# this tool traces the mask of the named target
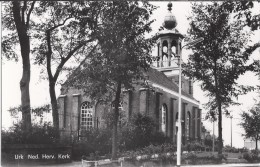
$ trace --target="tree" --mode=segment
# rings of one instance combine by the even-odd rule
[[[35,63],[44,67],[49,81],[49,92],[51,101],[53,118],[53,124],[56,129],[59,129],[58,124],[59,124],[58,107],[55,89],[58,79],[62,72],[68,69],[68,66],[65,66],[68,61],[72,59],[76,60],[76,64],[86,57],[89,50],[91,50],[92,46],[87,44],[95,40],[91,35],[95,32],[89,30],[94,28],[98,12],[96,3],[85,2],[81,1],[77,2],[41,1],[43,2],[32,3],[32,8],[28,11],[26,11],[26,7],[22,10],[24,14],[28,13],[28,21],[26,30],[33,42],[33,47],[29,47],[27,51],[32,52]],[[17,59],[14,46],[18,43],[16,32],[13,28],[14,20],[10,15],[5,15],[4,20],[5,26],[9,31],[12,30],[15,32],[4,37],[3,46],[3,50],[7,58],[13,58]],[[10,14],[9,4],[5,9]],[[29,68],[31,63],[27,63],[25,67]],[[24,6],[26,6],[28,2],[24,2]],[[26,42],[20,42],[25,46]],[[90,9],[87,4],[92,5]],[[33,23],[29,25],[29,20]],[[28,80],[28,77],[23,79],[24,80]],[[27,99],[22,97],[23,101]],[[27,61],[31,61],[29,57]],[[20,39],[25,40],[26,38],[22,38]],[[73,67],[71,62],[70,67]],[[17,30],[21,32],[21,29]],[[24,122],[30,122],[29,120]]]
[[[19,42],[21,55],[22,59],[23,68],[22,77],[20,81],[21,99],[22,121],[22,130],[25,132],[29,132],[32,126],[31,123],[31,116],[30,109],[31,111],[29,86],[30,82],[30,74],[31,76],[30,69],[31,66],[30,61],[30,50],[31,46],[30,41],[30,36],[29,32],[31,24],[31,14],[34,9],[35,1],[15,1],[6,4],[6,14],[3,18],[3,27],[9,29],[13,34],[12,38],[6,39],[2,44],[3,48],[3,52],[7,58],[17,58],[15,55],[13,48],[12,50],[12,45],[15,41]]]
[[[216,2],[207,4],[197,3],[192,4],[192,14],[190,18],[189,16],[190,24],[189,34],[193,40],[203,36],[204,41],[196,45],[189,47],[193,50],[194,54],[190,55],[189,61],[185,66],[185,73],[194,79],[202,82],[201,86],[202,90],[206,91],[209,98],[209,102],[206,105],[210,112],[208,114],[214,118],[218,114],[218,131],[219,135],[218,142],[218,155],[222,154],[223,143],[222,138],[222,115],[223,111],[228,113],[227,108],[231,105],[239,105],[233,98],[241,94],[243,94],[252,89],[251,87],[242,86],[237,84],[236,81],[240,75],[245,73],[246,71],[254,69],[254,64],[245,65],[249,57],[251,52],[245,52],[247,47],[246,45],[249,37],[247,33],[243,31],[243,27],[240,21],[235,19],[231,23],[230,14],[223,4],[223,2]]]
[[[46,68],[49,84],[49,92],[52,106],[53,124],[56,129],[59,129],[58,104],[55,89],[58,79],[62,72],[67,71],[66,63],[70,60],[74,58],[78,62],[86,57],[87,57],[88,52],[92,47],[89,43],[93,42],[96,39],[93,37],[94,31],[91,31],[91,28],[94,29],[96,20],[97,12],[97,7],[95,2],[91,3],[82,1],[65,1],[67,2],[59,1],[52,1],[46,2],[44,1],[39,3],[39,7],[37,8],[38,18],[43,14],[45,19],[35,26],[35,28],[38,27],[36,32],[33,36],[39,41],[39,45],[34,48],[34,52],[36,56],[36,63],[40,65],[44,65]]]
[[[153,43],[153,39],[145,39],[144,34],[151,31],[150,25],[153,21],[149,21],[150,16],[155,8],[147,2],[135,1],[121,1],[118,0],[114,1],[110,1],[98,2],[102,5],[100,15],[99,26],[97,26],[97,30],[98,48],[87,60],[73,76],[71,76],[67,83],[75,87],[82,89],[94,100],[98,100],[114,106],[112,126],[113,126],[112,139],[112,157],[114,160],[117,156],[118,141],[117,128],[119,113],[119,105],[121,100],[122,88],[127,89],[132,88],[135,81],[141,78],[142,74],[141,69],[147,69],[151,60],[150,54]]]
[[[236,14],[234,17],[236,18],[244,21],[244,26],[246,26],[250,27],[252,31],[255,31],[260,29],[260,12],[256,13],[252,13],[252,10],[255,6],[260,5],[259,1],[226,1],[226,2],[222,4],[224,5],[226,9],[230,12],[235,12]],[[251,53],[260,47],[260,42],[258,42],[251,46],[244,52],[248,52]],[[259,60],[255,62],[256,66],[255,71],[259,78],[260,80],[260,62]],[[258,84],[258,89],[260,89],[260,87]]]
[[[254,1],[227,1],[223,3],[223,6],[230,12],[236,13],[235,14],[235,16],[234,16],[236,19],[243,20],[243,26],[247,26],[253,31],[259,30],[260,28],[260,14],[259,10],[258,13],[253,13],[252,10],[255,6],[260,5],[260,2]],[[258,42],[254,44],[254,45],[247,48],[245,52],[251,53],[260,47],[260,43],[258,40]],[[260,78],[260,71],[259,69],[260,65],[260,61],[256,61],[256,65],[255,71]]]
[[[248,138],[253,138],[255,140],[256,144],[256,145],[255,149],[258,150],[258,142],[260,139],[260,102],[256,104],[255,105],[255,106],[250,109],[249,112],[249,113],[244,111],[241,115],[243,122],[241,124],[245,131],[245,137]]]
[[[258,4],[259,6],[259,2],[247,1],[227,1],[223,3],[223,6],[230,12],[236,13],[236,15],[234,17],[238,19],[244,20],[244,25],[249,26],[253,31],[259,29],[260,27],[260,13],[256,14],[253,14],[251,9]]]

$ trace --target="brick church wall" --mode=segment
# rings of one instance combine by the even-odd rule
[[[133,113],[142,112],[140,113],[145,114],[151,116],[158,123],[157,130],[161,132],[162,112],[162,106],[164,103],[167,107],[166,135],[171,138],[173,142],[176,142],[176,115],[178,111],[178,97],[170,93],[158,88],[150,89],[146,89],[140,86],[136,86],[134,90],[129,90],[123,91],[124,98],[122,102],[125,113],[124,115],[129,119]],[[86,101],[91,101],[88,97],[84,96],[82,92],[76,89],[68,89],[67,93],[62,95],[58,98],[59,104],[59,109],[60,127],[61,135],[72,140],[77,139],[79,134],[80,124],[80,108],[82,103]],[[190,102],[182,98],[182,109],[183,113],[182,118],[184,122],[182,123],[183,129],[183,142],[185,143],[190,139],[199,139],[201,130],[200,119],[201,115],[197,105]],[[106,126],[104,114],[110,109],[103,104],[95,103],[93,104],[94,108],[94,128],[102,128]],[[188,133],[185,129],[187,125],[187,119],[188,111],[190,114],[190,128],[189,139],[187,137],[187,133]]]

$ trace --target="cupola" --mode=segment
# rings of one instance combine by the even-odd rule
[[[168,3],[168,11],[166,15],[162,24],[164,28],[164,29],[158,32],[156,38],[157,38],[157,42],[156,51],[157,49],[156,55],[156,59],[153,64],[154,68],[160,71],[164,72],[164,74],[168,76],[172,75],[172,72],[177,69],[178,65],[178,60],[180,53],[181,47],[181,43],[184,37],[183,35],[179,33],[177,29],[176,30],[177,22],[176,17],[173,15],[172,10],[172,3]]]

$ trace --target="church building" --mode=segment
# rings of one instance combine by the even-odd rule
[[[182,48],[181,43],[184,37],[176,29],[177,22],[175,17],[171,12],[172,3],[168,3],[168,12],[164,19],[163,26],[165,28],[157,33],[157,45],[155,46],[156,54],[155,60],[149,69],[144,72],[145,79],[148,86],[144,87],[143,85],[135,85],[133,90],[124,90],[122,101],[120,108],[120,118],[124,118],[129,119],[135,113],[141,113],[150,116],[156,121],[157,125],[156,129],[172,139],[172,141],[176,143],[177,135],[177,129],[176,125],[179,113],[178,110],[178,92],[179,56]],[[59,108],[59,124],[61,135],[61,137],[71,137],[71,139],[80,139],[82,130],[87,130],[93,128],[102,128],[106,126],[106,113],[114,106],[106,106],[98,102],[94,102],[80,90],[72,88],[66,88],[62,87],[61,94],[58,98]],[[182,94],[181,99],[182,128],[182,141],[184,145],[191,140],[200,140],[201,136],[201,110],[199,107],[199,102],[193,96],[193,81],[182,75]]]

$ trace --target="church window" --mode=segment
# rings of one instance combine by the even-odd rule
[[[172,49],[172,57],[174,57],[175,59],[176,55],[176,46],[172,46],[171,51]]]
[[[167,54],[168,48],[167,46],[163,46],[163,51],[165,54],[166,52]]]
[[[166,130],[166,126],[167,112],[167,108],[166,104],[163,104],[162,107],[162,117],[161,128],[162,132],[164,132],[165,134]]]
[[[168,65],[168,59],[167,55],[163,55],[163,67],[167,67]]]
[[[201,114],[200,110],[197,110],[197,137],[200,138],[200,132],[201,124],[200,117],[201,119]]]
[[[93,123],[93,106],[89,103],[91,102],[84,102],[81,107],[81,129],[84,130],[88,130],[92,128],[93,128],[94,124]]]
[[[177,112],[175,117],[176,131],[176,136],[177,138],[178,129],[178,125],[177,124],[179,120],[178,117],[178,112]]]
[[[190,124],[191,120],[191,117],[190,112],[188,112],[186,120],[187,121],[186,126],[186,131],[187,133],[186,134],[188,140],[190,137],[190,130],[191,122]]]

